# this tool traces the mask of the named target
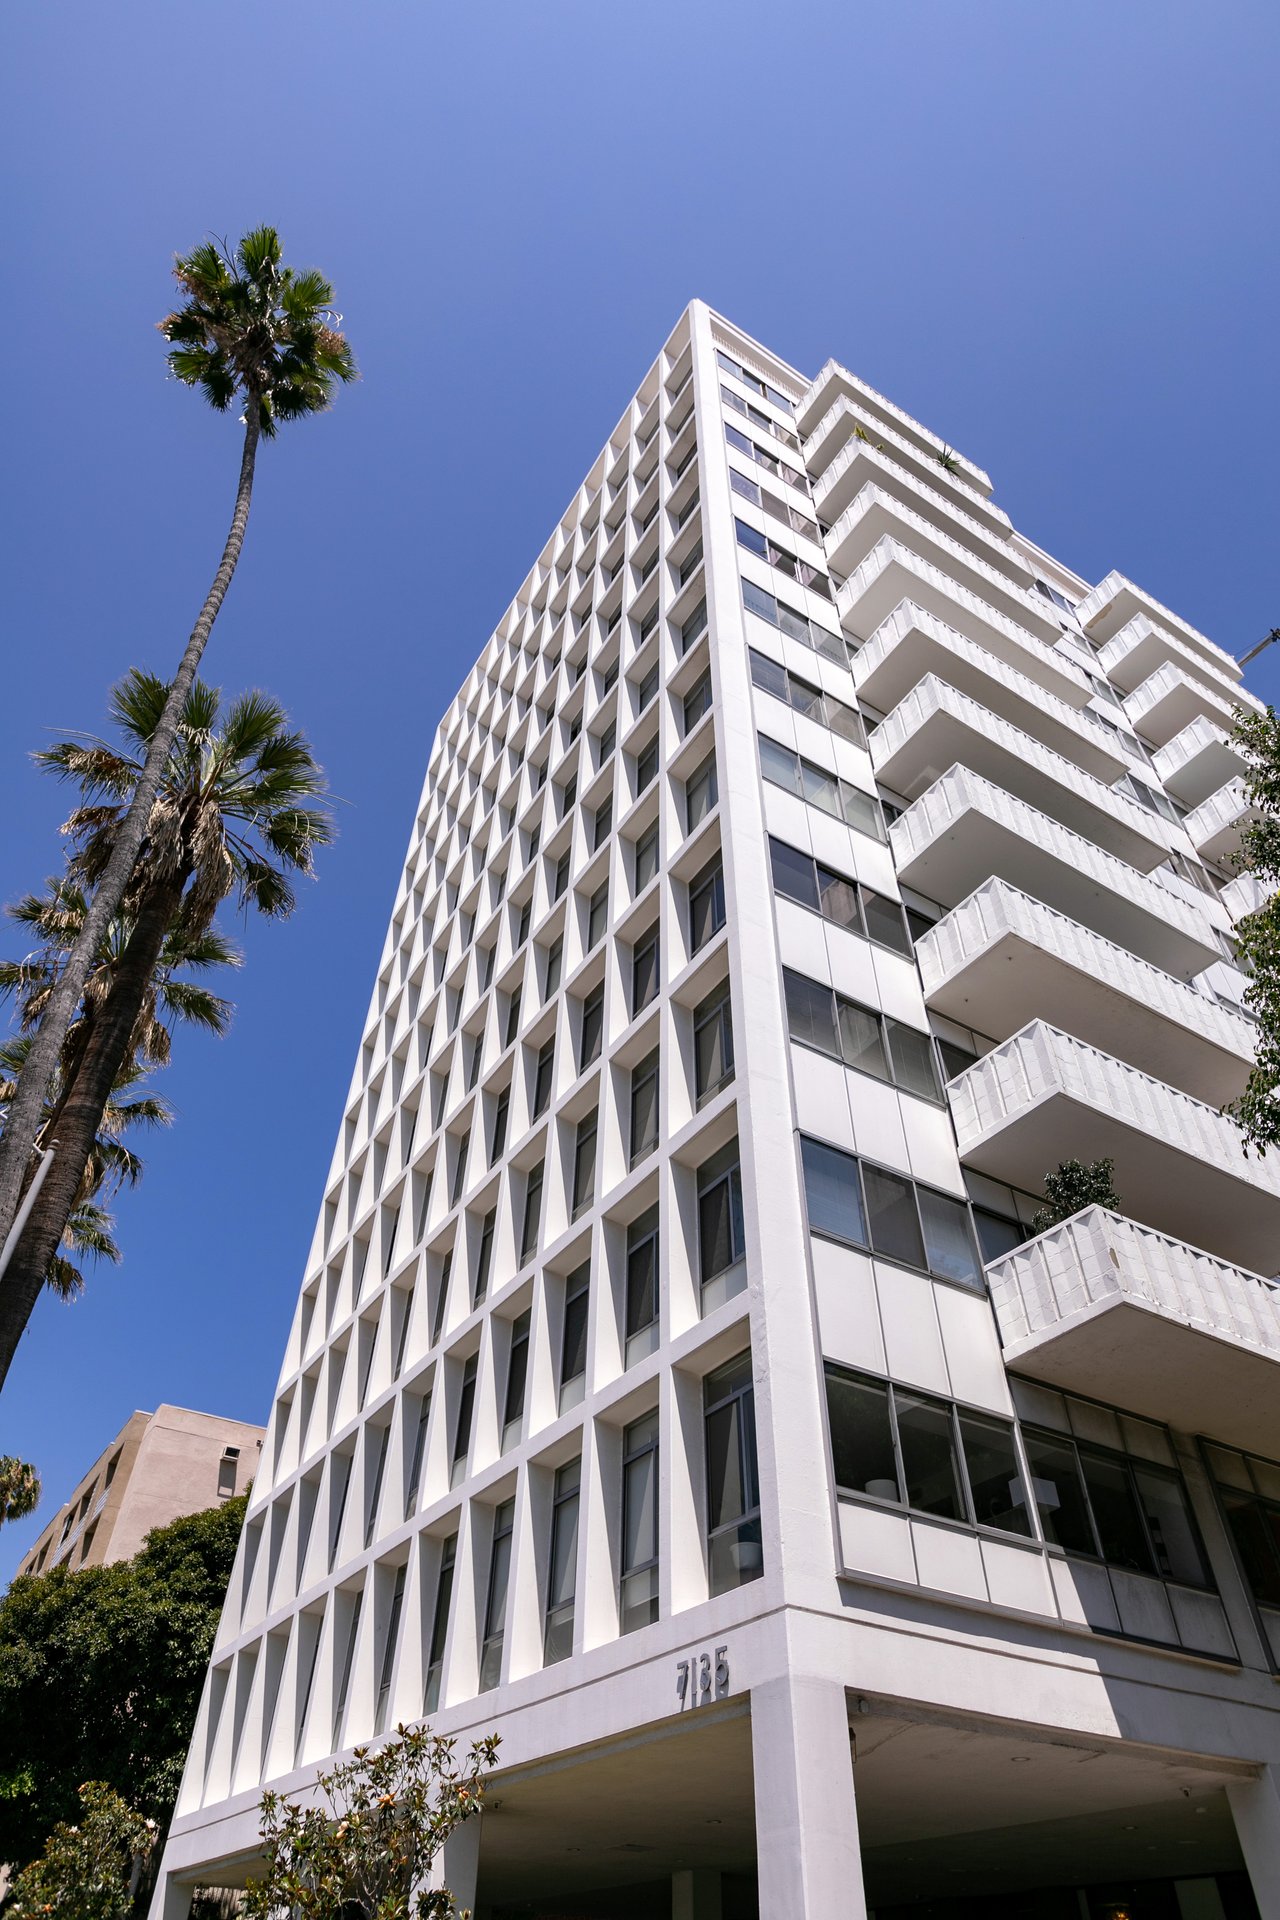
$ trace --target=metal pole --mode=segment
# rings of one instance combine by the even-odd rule
[[[54,1140],[49,1147],[41,1151],[39,1164],[14,1220],[13,1225],[0,1253],[0,1279],[5,1273],[45,1179],[52,1164],[58,1143]]]
[[[1237,664],[1242,666],[1249,663],[1267,647],[1280,638],[1280,628],[1273,628],[1264,639],[1239,658]]]

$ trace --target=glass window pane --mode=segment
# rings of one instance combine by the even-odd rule
[[[659,846],[657,826],[636,841],[635,854],[635,886],[637,894],[645,888],[657,872]]]
[[[644,943],[635,949],[633,957],[633,981],[632,1014],[637,1014],[652,1000],[658,989],[658,942],[656,938],[645,938]]]
[[[967,1519],[956,1456],[950,1407],[896,1390],[894,1396],[908,1505],[920,1511],[955,1520]]]
[[[778,625],[778,612],[777,603],[773,596],[750,580],[743,579],[742,584],[744,603],[748,610],[760,615],[774,625]]]
[[[763,534],[739,519],[735,519],[735,527],[738,544],[759,557],[767,558],[769,551],[768,542]]]
[[[975,1208],[974,1219],[984,1265],[1000,1259],[1023,1243],[1026,1237],[1026,1232],[1017,1220]]]
[[[553,1537],[548,1593],[548,1607],[563,1606],[573,1600],[575,1592],[579,1507],[579,1495],[572,1494],[557,1501],[554,1512]]]
[[[1012,1428],[1006,1422],[964,1411],[958,1416],[976,1523],[1029,1537],[1033,1532],[1028,1507],[1027,1490],[1017,1461]]]
[[[895,1083],[907,1091],[936,1100],[941,1097],[931,1036],[890,1018],[886,1023],[890,1051],[893,1062]]]
[[[801,763],[802,788],[803,796],[807,802],[836,817],[840,818],[839,784],[835,775],[807,761]]]
[[[650,1325],[656,1317],[657,1236],[651,1229],[638,1233],[634,1224],[628,1236],[626,1320],[625,1330],[628,1337]]]
[[[736,1168],[700,1194],[698,1202],[699,1230],[700,1279],[705,1284],[730,1267],[740,1255],[742,1240],[740,1187]]]
[[[802,1141],[802,1155],[809,1223],[812,1231],[826,1234],[852,1245],[865,1247],[867,1243],[856,1160],[848,1154],[806,1137]]]
[[[650,1449],[628,1463],[624,1470],[624,1500],[623,1566],[626,1570],[649,1563],[657,1554],[657,1449]]]
[[[883,841],[885,834],[878,802],[871,796],[845,782],[841,782],[840,787],[843,806],[843,816],[850,827]]]
[[[737,1519],[747,1510],[742,1470],[742,1447],[740,1427],[741,1400],[735,1398],[707,1416],[708,1525],[713,1529]]]
[[[930,1273],[975,1288],[981,1288],[982,1278],[971,1231],[967,1206],[962,1202],[920,1185],[917,1190]]]
[[[862,1168],[873,1251],[919,1268],[924,1268],[924,1255],[912,1183],[907,1179],[880,1168],[864,1164]]]
[[[585,1372],[586,1366],[589,1292],[584,1288],[566,1300],[562,1355],[562,1382],[577,1378]]]
[[[1150,1575],[1155,1569],[1129,1473],[1124,1463],[1081,1448],[1080,1456],[1090,1502],[1102,1546],[1103,1557],[1118,1565]]]
[[[1045,1539],[1067,1551],[1094,1555],[1097,1550],[1088,1514],[1082,1482],[1073,1448],[1067,1443],[1024,1429],[1023,1436],[1032,1483],[1032,1492],[1036,1502]]]
[[[1260,1604],[1280,1607],[1280,1513],[1241,1493],[1224,1489],[1222,1495],[1224,1511],[1248,1582],[1255,1598]]]
[[[749,654],[752,681],[758,687],[784,701],[788,698],[788,678],[786,668],[752,647]]]
[[[1182,1487],[1176,1479],[1160,1474],[1153,1469],[1135,1464],[1133,1471],[1143,1512],[1146,1518],[1159,1572],[1166,1578],[1201,1586],[1210,1585]]]
[[[861,895],[868,937],[907,957],[912,957],[912,945],[904,920],[902,908],[899,903],[864,888]]]
[[[816,910],[819,905],[818,885],[815,876],[814,862],[811,857],[771,837],[769,842],[773,884],[776,891],[784,896]]]
[[[829,725],[832,731],[860,746],[866,745],[861,717],[856,710],[828,695],[827,708]]]
[[[808,647],[812,645],[807,617],[779,602],[778,609],[778,625],[783,632]]]
[[[878,1383],[850,1376],[833,1369],[826,1372],[826,1387],[835,1479],[838,1488],[896,1502],[902,1498],[892,1437],[887,1388]]]
[[[821,912],[829,921],[861,935],[862,929],[859,913],[857,889],[855,883],[819,864],[817,874]]]
[[[885,1052],[881,1019],[878,1014],[841,999],[837,1003],[841,1050],[845,1064],[885,1080],[890,1078],[888,1060]]]
[[[801,793],[800,764],[797,755],[791,750],[761,735],[758,739],[761,769],[764,778],[794,793]]]
[[[788,969],[784,969],[784,986],[790,1038],[794,1041],[811,1046],[838,1059],[840,1055],[840,1044],[836,1027],[834,995],[829,988]]]

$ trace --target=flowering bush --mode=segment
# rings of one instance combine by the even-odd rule
[[[29,1865],[17,1879],[7,1911],[7,1920],[36,1920],[37,1916],[53,1915],[58,1920],[123,1920],[132,1910],[134,1896],[155,1844],[156,1822],[140,1817],[111,1788],[100,1782],[88,1782],[78,1789],[84,1812],[77,1824],[58,1823],[49,1836],[43,1857]]]

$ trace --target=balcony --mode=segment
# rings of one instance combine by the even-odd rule
[[[1231,701],[1241,695],[1236,679],[1143,614],[1138,614],[1128,621],[1099,651],[1099,665],[1115,686],[1126,693],[1134,690],[1162,664],[1169,663],[1206,685],[1221,699]]]
[[[1083,703],[1091,694],[1088,679],[1062,654],[1016,639],[1016,629],[1000,634],[996,647],[974,641],[910,600],[900,603],[857,653],[852,669],[859,696],[886,714],[923,678],[932,672],[1104,780],[1116,779],[1126,768],[1127,758],[1112,734],[1092,720]]]
[[[940,438],[861,379],[830,359],[795,409],[797,431],[816,441],[818,430],[839,400],[850,402],[869,417],[868,423],[876,438],[883,438],[887,429],[936,465],[941,454],[950,452],[956,468],[955,477],[984,499],[993,491],[990,478],[981,468],[947,447]]]
[[[879,780],[912,800],[949,767],[962,765],[1070,828],[1140,871],[1147,872],[1167,860],[1173,829],[1159,815],[1151,814],[970,697],[930,674],[912,690],[870,736],[871,756]]]
[[[1258,810],[1247,800],[1245,782],[1235,778],[1208,798],[1185,819],[1184,827],[1201,858],[1221,865],[1228,864],[1239,851],[1243,829],[1261,819]]]
[[[996,530],[941,491],[932,481],[943,470],[936,468],[928,481],[918,473],[919,459],[910,466],[899,462],[899,449],[875,434],[854,434],[828,467],[814,496],[820,520],[829,525],[836,522],[866,485],[876,486],[1028,590],[1033,578],[1028,562],[1010,542],[1008,524]]]
[[[1206,915],[1161,885],[963,767],[953,767],[893,823],[889,837],[900,882],[951,908],[995,875],[1180,979],[1190,979],[1220,957]]]
[[[867,470],[856,460],[856,449],[868,447],[892,463],[893,470],[933,492],[935,497],[1001,542],[1009,539],[1013,528],[1007,514],[969,485],[961,476],[948,473],[937,460],[847,398],[842,398],[821,418],[805,446],[809,471],[817,476],[813,485],[813,500],[823,524],[830,524],[843,512],[867,478]]]
[[[1027,584],[1023,586],[876,484],[867,483],[828,533],[825,544],[832,570],[847,576],[860,566],[883,537],[890,537],[954,578],[958,583],[1049,645],[1055,643],[1061,630],[1056,610]]]
[[[1245,873],[1238,876],[1224,887],[1220,896],[1222,904],[1231,917],[1233,924],[1268,904],[1272,896],[1268,889],[1251,873]]]
[[[1234,728],[1237,713],[1230,702],[1220,697],[1173,665],[1167,663],[1161,666],[1124,700],[1124,707],[1131,725],[1156,748],[1165,746],[1199,716],[1204,716],[1229,734]]]
[[[1245,763],[1228,732],[1203,715],[1199,715],[1153,755],[1153,767],[1164,788],[1184,805],[1194,809],[1229,781],[1244,771]]]
[[[1236,660],[1207,637],[1114,569],[1079,604],[1076,611],[1081,624],[1095,642],[1109,642],[1137,615],[1144,615],[1152,622],[1167,629],[1186,647],[1195,653],[1232,684],[1240,682],[1241,672]]]
[[[990,600],[972,591],[896,538],[884,536],[836,592],[836,609],[845,630],[854,640],[867,640],[902,601],[912,602],[1002,658],[1010,658],[1013,647],[1043,654],[1056,670],[1071,665],[1025,627],[999,612]],[[1072,704],[1084,706],[1086,695],[1072,700],[1067,675],[1061,672],[1053,690]]]
[[[1009,1368],[1057,1387],[1087,1394],[1172,1426],[1265,1454],[1275,1454],[1280,1352],[1280,1293],[1258,1276],[1109,1211],[1092,1206],[987,1268],[987,1277]]]
[[[1280,1153],[1247,1157],[1237,1128],[1218,1111],[1068,1034],[1037,1020],[997,1047],[948,1085],[961,1160],[969,1167],[1026,1191],[1040,1191],[1046,1172],[1065,1159],[1113,1158],[1116,1186],[1128,1216],[1252,1269],[1275,1267],[1280,1246]]]
[[[1211,1105],[1221,1106],[1240,1094],[1254,1057],[1252,1025],[1210,998],[999,879],[991,879],[960,903],[917,943],[916,954],[927,1004],[932,1010],[1001,1042],[1038,1017]]]

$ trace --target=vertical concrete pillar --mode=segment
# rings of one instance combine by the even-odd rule
[[[482,1816],[476,1815],[452,1831],[445,1842],[439,1864],[443,1885],[449,1890],[456,1913],[471,1913],[475,1909]]]
[[[1227,1795],[1256,1902],[1263,1920],[1280,1920],[1280,1765],[1273,1763],[1260,1768],[1256,1778],[1228,1784]]]
[[[188,1920],[195,1887],[178,1881],[175,1877],[162,1871],[155,1888],[149,1911],[149,1920]]]
[[[862,1879],[847,1708],[842,1684],[828,1679],[787,1674],[751,1689],[751,1715],[760,1920],[865,1920],[866,1908]]]
[[[672,1874],[672,1920],[722,1920],[721,1876],[717,1869],[684,1869]]]

